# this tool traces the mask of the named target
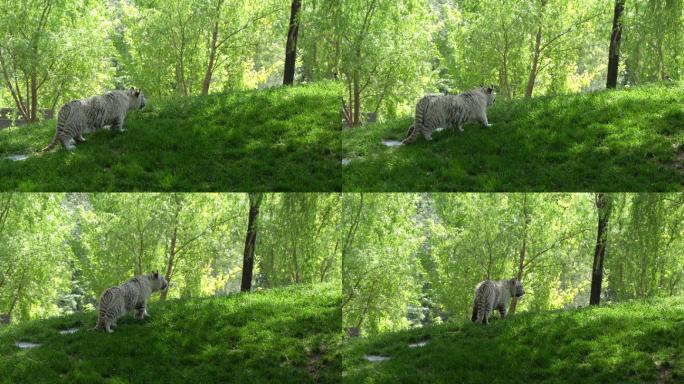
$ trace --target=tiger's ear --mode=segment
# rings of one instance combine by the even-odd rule
[[[138,90],[134,91],[133,92],[133,96],[135,97],[139,97],[140,93],[140,91]]]
[[[486,92],[489,94],[491,94],[493,91],[493,86],[490,86],[486,88]]]
[[[153,277],[156,279],[160,278],[159,277],[159,275],[158,271],[154,271],[153,273]]]

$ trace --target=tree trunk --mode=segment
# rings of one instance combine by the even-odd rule
[[[176,255],[177,246],[177,220],[174,224],[172,235],[169,248],[169,257],[167,261],[165,276],[166,280],[170,284],[172,277],[174,263]],[[168,290],[161,291],[160,296],[160,300],[165,300],[167,296],[169,288]]]
[[[142,233],[140,233],[139,253],[138,254],[135,274],[137,275],[141,275],[142,273],[142,258],[144,250],[144,238]]]
[[[250,205],[247,230],[244,249],[241,288],[241,292],[251,292],[254,262],[254,257],[257,234],[257,221],[259,213],[259,209],[263,194],[261,193],[249,193],[249,201]]]
[[[592,275],[590,299],[590,305],[599,305],[600,301],[602,279],[603,277],[603,266],[607,240],[608,223],[612,208],[612,197],[603,193],[596,194],[596,206],[598,214],[598,218],[597,237],[594,255],[594,259],[592,271]]]
[[[290,21],[287,39],[285,61],[283,85],[292,85],[294,81],[296,58],[296,50],[299,26],[299,10],[301,6],[301,0],[292,0],[291,7]]]
[[[531,98],[532,96],[536,79],[539,69],[539,60],[540,62],[542,48],[541,47],[543,24],[543,19],[544,9],[548,1],[549,0],[541,0],[540,16],[539,23],[537,31],[535,38],[535,43],[533,55],[532,67],[530,72],[526,89],[525,94],[525,98]]]
[[[34,67],[31,73],[30,86],[30,97],[31,101],[30,106],[30,122],[34,122],[37,121],[38,97],[37,75],[35,67]]]
[[[23,290],[26,281],[25,276],[26,278],[26,272],[24,271],[21,278],[19,285],[19,286],[14,297],[13,298],[9,308],[6,314],[7,319],[11,319],[14,310]]]
[[[519,260],[518,271],[516,277],[520,281],[521,281],[524,269],[524,264],[526,256],[527,234],[527,229],[531,219],[527,207],[527,195],[526,192],[523,196],[523,227],[522,242],[521,247],[519,253]],[[515,313],[518,301],[518,297],[513,296],[509,307],[508,314],[511,315]]]
[[[617,81],[619,65],[620,50],[622,29],[621,16],[623,12],[625,0],[616,0],[615,3],[613,23],[609,52],[608,70],[606,87],[613,90],[617,85]]]
[[[354,87],[353,94],[353,125],[355,126],[360,125],[360,77],[359,69],[358,68],[354,70],[353,87]]]
[[[531,98],[532,96],[537,74],[538,70],[539,62],[541,51],[542,26],[540,25],[537,31],[535,42],[534,52],[532,64],[532,68],[530,72],[526,89],[525,94],[525,98]]]
[[[201,95],[207,95],[210,87],[211,82],[213,75],[213,73],[216,57],[218,40],[219,24],[218,18],[213,27],[209,58],[207,67],[202,85]]]

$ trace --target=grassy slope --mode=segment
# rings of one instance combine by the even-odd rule
[[[341,189],[339,121],[337,110],[338,85],[325,81],[313,85],[195,97],[158,100],[149,99],[147,109],[130,113],[125,123],[126,133],[118,135],[105,131],[86,134],[86,143],[77,146],[75,153],[70,154],[63,150],[44,154],[35,154],[54,137],[55,120],[15,129],[0,131],[0,190],[16,189],[31,191],[264,191],[332,191]],[[3,160],[6,155],[20,153],[33,155],[22,163]]]
[[[129,315],[119,320],[119,326],[113,335],[86,330],[95,325],[96,313],[91,313],[34,321],[0,330],[0,383],[20,382],[25,383],[225,383],[271,383],[340,382],[341,360],[338,350],[341,332],[340,290],[337,285],[328,285],[295,286],[256,293],[215,298],[180,300],[153,303],[149,310],[152,317],[142,323]],[[43,343],[38,349],[20,350],[13,345],[16,340]],[[60,335],[56,330],[78,325],[82,330],[74,334]]]
[[[635,302],[597,308],[519,314],[501,321],[496,318],[487,327],[470,323],[450,324],[356,340],[349,343],[345,351],[345,373],[342,381],[352,383],[575,383],[684,383],[684,297],[662,300]],[[390,356],[391,360],[372,364],[363,359],[363,354],[378,354]],[[429,339],[428,345],[421,348],[408,348],[406,343]]]
[[[413,118],[407,117],[374,126],[346,130],[343,134],[344,151],[352,163],[344,167],[344,190],[407,191],[521,191],[648,191],[681,190],[684,179],[684,108],[684,90],[682,85],[648,86],[618,91],[554,97],[544,97],[508,102],[499,101],[487,112],[493,127],[486,130],[474,124],[466,125],[464,133],[460,134],[449,130],[434,134],[432,143],[420,138],[410,147],[388,148],[379,143],[383,139],[402,140]]]

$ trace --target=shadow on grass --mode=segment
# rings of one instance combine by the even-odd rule
[[[680,347],[684,340],[684,315],[675,309],[682,299],[655,301],[655,306],[649,309],[650,303],[603,308],[589,308],[572,311],[560,311],[520,314],[501,321],[494,321],[486,327],[469,323],[451,324],[383,335],[352,341],[345,348],[345,382],[395,382],[418,383],[422,382],[517,383],[642,383],[658,381],[676,383],[684,379],[684,358]],[[380,354],[392,357],[388,361],[378,364],[367,363],[362,357],[364,353]],[[421,348],[409,348],[407,343],[429,339],[428,344]],[[667,302],[675,306],[671,309],[666,309]]]
[[[95,313],[35,322],[20,326],[10,334],[0,334],[0,358],[4,362],[0,379],[27,382],[134,382],[139,383],[154,382],[177,383],[199,382],[290,383],[332,383],[340,381],[341,359],[337,350],[341,334],[340,296],[328,286],[319,287],[304,294],[290,287],[275,294],[242,294],[223,298],[179,300],[154,303],[149,310],[152,318],[144,321],[135,320],[129,315],[119,320],[119,326],[113,334],[83,330],[71,335],[59,335],[56,329],[77,324],[89,329],[95,321]],[[28,351],[22,351],[8,345],[16,337],[27,337],[41,341],[41,347]]]

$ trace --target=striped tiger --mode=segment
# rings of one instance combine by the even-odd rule
[[[477,88],[471,91],[456,95],[429,94],[421,98],[416,105],[414,124],[410,127],[402,144],[406,145],[411,144],[421,133],[427,141],[432,139],[431,134],[437,128],[457,128],[462,132],[464,123],[471,121],[477,121],[486,127],[492,126],[487,120],[486,109],[494,104],[496,97],[493,92],[493,86]]]
[[[164,291],[168,289],[168,284],[164,277],[160,276],[158,272],[153,272],[148,274],[135,277],[123,284],[105,290],[100,299],[99,315],[95,329],[105,329],[109,334],[113,332],[112,327],[116,327],[116,323],[117,319],[125,315],[128,311],[135,310],[134,318],[143,320],[148,315],[146,308],[150,296],[153,292],[161,290]]]
[[[99,96],[95,96],[87,99],[70,101],[61,107],[58,116],[55,134],[51,142],[40,151],[48,151],[60,142],[66,150],[74,150],[76,142],[86,142],[83,133],[97,130],[107,125],[111,125],[111,130],[117,132],[124,132],[123,124],[129,110],[145,108],[146,102],[144,95],[141,91],[131,88],[125,91],[113,91]]]
[[[498,281],[486,280],[478,284],[475,289],[475,296],[473,304],[473,310],[471,320],[476,323],[487,324],[492,311],[498,309],[501,318],[505,317],[509,300],[513,296],[518,297],[522,297],[525,292],[521,282],[516,278],[508,280],[502,280]]]

